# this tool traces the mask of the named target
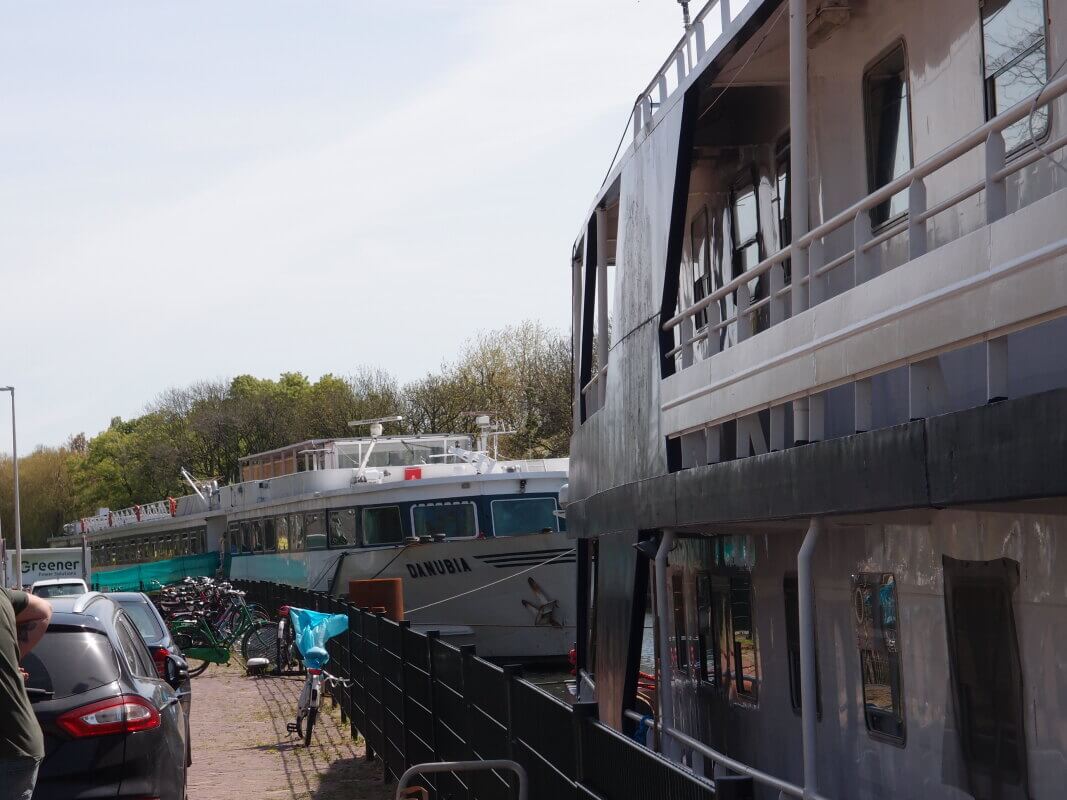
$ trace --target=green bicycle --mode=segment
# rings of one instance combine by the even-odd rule
[[[228,664],[232,655],[232,648],[239,642],[241,657],[246,661],[252,658],[267,658],[269,662],[276,653],[277,624],[265,619],[244,601],[244,592],[231,590],[226,593],[232,605],[222,618],[222,624],[214,624],[202,612],[171,621],[171,633],[189,665],[188,671],[190,676],[200,676],[212,663]]]

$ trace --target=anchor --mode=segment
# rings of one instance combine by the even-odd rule
[[[521,604],[535,613],[535,626],[550,626],[558,628],[564,627],[555,617],[555,613],[558,608],[558,601],[549,599],[543,590],[533,577],[528,577],[528,583],[540,604],[534,603],[524,598]]]

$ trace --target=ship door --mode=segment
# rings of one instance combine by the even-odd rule
[[[1029,797],[1023,711],[1023,690],[1018,642],[1013,609],[1013,595],[1019,579],[1019,563],[1007,558],[990,561],[962,561],[943,556],[948,651],[959,741],[966,773],[967,789],[976,800],[1024,800]]]

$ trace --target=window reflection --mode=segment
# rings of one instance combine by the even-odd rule
[[[868,729],[875,734],[903,742],[905,731],[901,680],[896,588],[894,574],[862,574],[853,576],[853,605],[860,662],[865,716]]]
[[[1040,90],[1048,79],[1045,25],[1045,12],[1043,0],[984,0],[982,7],[984,66],[987,118],[1000,114]],[[1031,142],[1030,121],[1024,118],[1003,131],[1006,148],[1009,152]],[[1048,130],[1048,107],[1041,107],[1035,111],[1032,125],[1034,138],[1042,138]]]

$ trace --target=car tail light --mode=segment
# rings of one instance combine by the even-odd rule
[[[166,679],[166,664],[170,654],[169,649],[159,646],[149,648],[151,653],[157,673],[158,677],[162,679]]]
[[[123,695],[74,709],[63,714],[56,719],[56,724],[74,738],[81,738],[104,735],[121,734],[153,729],[160,726],[160,718],[158,710],[149,702],[143,698],[133,695]]]

